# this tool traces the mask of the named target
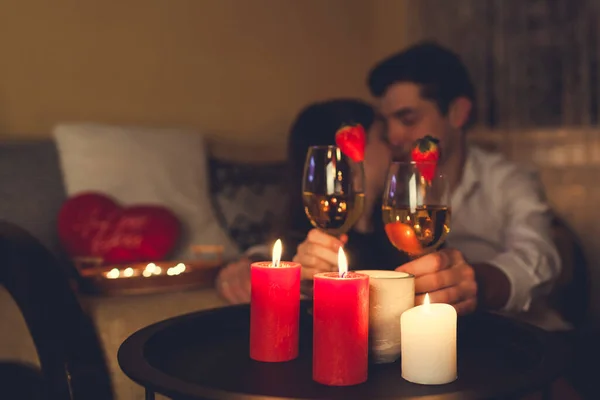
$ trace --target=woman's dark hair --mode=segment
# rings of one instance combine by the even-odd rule
[[[301,111],[292,125],[288,141],[287,155],[288,177],[288,211],[282,224],[282,235],[287,236],[288,250],[293,254],[297,245],[312,227],[304,212],[301,190],[304,164],[308,148],[315,145],[335,145],[335,132],[344,124],[351,123],[360,123],[367,131],[374,121],[374,111],[368,103],[355,99],[334,99],[309,105]]]

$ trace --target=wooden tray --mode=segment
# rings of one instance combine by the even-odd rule
[[[213,286],[214,281],[220,268],[223,264],[222,259],[214,260],[185,260],[148,262],[122,265],[97,266],[79,267],[80,281],[80,288],[84,293],[103,295],[135,295]]]

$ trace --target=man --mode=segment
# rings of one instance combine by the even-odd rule
[[[407,263],[396,269],[415,274],[416,303],[420,303],[425,293],[429,293],[432,302],[444,302],[454,305],[460,314],[467,314],[478,308],[505,312],[523,316],[531,322],[548,329],[561,329],[566,327],[564,322],[544,304],[544,296],[548,294],[560,271],[560,260],[550,235],[551,216],[539,179],[501,157],[466,144],[465,131],[473,116],[474,89],[465,66],[455,54],[433,43],[421,43],[383,61],[373,68],[369,76],[369,88],[376,99],[383,129],[382,140],[371,135],[365,158],[368,207],[379,207],[375,200],[381,193],[389,160],[403,157],[410,149],[415,140],[430,134],[440,140],[442,158],[439,162],[450,182],[452,218],[451,231],[447,239],[447,248]],[[336,251],[341,242],[314,229],[300,246],[294,260],[303,264],[306,278],[317,272],[334,268]],[[368,210],[354,229],[365,234],[372,230],[372,211]]]
[[[386,171],[390,160],[405,157],[416,139],[429,135],[440,139],[441,153],[440,165],[449,180],[451,191],[452,222],[445,248],[402,265],[395,269],[415,275],[416,304],[421,302],[428,292],[432,302],[450,303],[463,315],[478,309],[499,311],[519,316],[546,329],[555,330],[568,328],[566,323],[546,306],[545,299],[560,272],[560,260],[550,235],[551,216],[540,182],[535,175],[518,167],[500,156],[467,145],[465,135],[474,115],[474,89],[466,68],[455,54],[434,43],[421,43],[392,56],[376,65],[370,72],[368,81],[380,118],[380,136],[371,130],[365,158],[366,192],[367,205],[363,218],[354,228],[356,234],[372,243],[387,241],[377,219]],[[298,247],[294,260],[303,264],[303,278],[310,279],[317,272],[336,270],[338,248],[345,244],[347,237],[338,239],[313,229]]]

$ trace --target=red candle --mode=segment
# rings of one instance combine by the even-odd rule
[[[323,273],[314,275],[313,336],[313,380],[326,385],[337,386],[346,386],[359,384],[367,381],[368,365],[368,334],[369,312],[369,279],[367,275],[347,271],[347,260],[341,248],[338,254],[338,262],[339,272]]]
[[[258,262],[251,264],[250,357],[256,361],[271,362],[282,362],[292,360],[298,356],[299,317],[300,295],[300,264],[289,262],[281,262],[281,241],[277,240],[273,249],[273,262]]]

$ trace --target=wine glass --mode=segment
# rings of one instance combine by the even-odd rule
[[[382,215],[386,233],[391,243],[398,249],[406,253],[413,259],[435,251],[443,244],[450,229],[451,211],[449,201],[449,189],[447,180],[433,162],[392,162],[388,171],[382,204]]]
[[[364,171],[362,162],[355,162],[347,156],[336,146],[311,146],[308,150],[304,168],[302,191],[304,209],[307,216],[313,226],[333,236],[338,237],[347,232],[358,220],[363,213],[365,196],[364,191]]]

